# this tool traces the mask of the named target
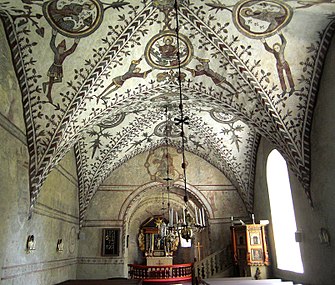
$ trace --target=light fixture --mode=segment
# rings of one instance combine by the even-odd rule
[[[64,249],[64,244],[62,239],[58,239],[56,249],[57,252],[62,252]]]
[[[35,251],[35,240],[34,235],[29,235],[27,239],[26,246],[26,253],[31,253],[34,249]]]
[[[195,205],[194,210],[195,214],[195,218],[193,218],[190,212],[189,197],[187,190],[186,162],[185,155],[185,137],[184,126],[189,124],[189,120],[188,116],[184,116],[183,101],[182,89],[181,66],[181,62],[179,48],[180,37],[179,32],[178,9],[177,1],[175,1],[174,8],[175,6],[176,22],[176,39],[177,51],[178,73],[179,101],[179,105],[180,117],[174,119],[177,126],[180,126],[181,147],[183,176],[184,200],[185,205],[182,212],[182,215],[179,219],[177,210],[174,215],[174,209],[170,207],[170,204],[168,200],[169,221],[168,228],[170,232],[179,233],[181,237],[187,241],[191,239],[194,233],[202,230],[206,227],[205,216],[205,212],[203,208],[200,210]],[[167,164],[167,179],[166,177],[167,184],[168,198],[169,200],[169,184],[171,179],[169,177],[168,162]],[[168,137],[167,139],[167,147],[168,145]],[[174,217],[175,219],[176,223],[174,223]]]

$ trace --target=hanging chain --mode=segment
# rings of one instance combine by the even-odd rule
[[[181,68],[180,49],[179,27],[178,8],[177,0],[175,0],[175,6],[174,4],[176,16],[176,37],[177,51],[178,73],[179,96],[179,101],[180,118],[178,119],[179,118],[174,119],[176,123],[176,126],[180,124],[181,130],[181,139],[182,161],[182,166],[184,178],[184,200],[187,205],[188,199],[187,187],[186,170],[185,148],[185,141],[184,124],[188,125],[189,124],[188,120],[190,119],[186,116],[184,116],[183,104],[182,91]]]

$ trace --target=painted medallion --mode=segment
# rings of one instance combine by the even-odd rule
[[[61,34],[68,37],[85,37],[90,34],[94,32],[100,25],[102,21],[103,17],[103,7],[99,0],[56,0],[44,3],[43,8],[43,12],[46,19],[53,28]]]
[[[182,67],[186,65],[191,61],[193,54],[193,49],[191,43],[188,38],[181,34],[179,34],[179,42],[175,32],[169,31],[157,35],[152,38],[148,43],[145,50],[145,56],[148,64],[154,68],[161,69],[173,69],[178,67],[178,59],[177,55],[178,51],[178,45],[179,43],[180,65]]]
[[[271,36],[278,32],[290,22],[292,15],[292,9],[282,1],[268,0],[263,1],[255,0],[243,0],[234,6],[233,15],[234,23],[239,31],[243,34],[251,38],[262,38]]]
[[[238,120],[237,119],[234,115],[233,115],[229,113],[224,113],[218,110],[214,109],[213,108],[210,112],[210,116],[216,121],[220,123],[232,123]]]
[[[163,137],[176,138],[180,137],[180,133],[181,131],[179,127],[172,121],[170,117],[168,122],[163,122],[157,125],[154,130],[155,135],[159,137]]]
[[[182,169],[177,165],[181,165],[181,157],[173,147],[168,149],[163,147],[164,148],[159,148],[154,150],[150,150],[144,165],[149,175],[151,180],[154,181],[166,183],[167,174],[172,181],[176,181],[183,178]],[[186,168],[188,163],[186,161]]]

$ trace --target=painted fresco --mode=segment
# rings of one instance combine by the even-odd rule
[[[108,4],[98,0],[56,0],[52,1],[28,0],[0,1],[0,14],[5,26],[22,95],[30,159],[31,209],[35,204],[44,180],[72,146],[76,147],[80,197],[81,223],[90,201],[101,182],[117,167],[135,155],[165,144],[165,140],[157,130],[166,128],[164,111],[167,105],[172,119],[179,117],[178,110],[179,99],[176,20],[173,1],[112,1]],[[180,72],[185,110],[191,121],[186,134],[186,149],[210,162],[227,176],[238,190],[248,210],[252,212],[255,157],[260,135],[272,142],[286,158],[290,168],[300,180],[311,203],[311,194],[309,190],[310,168],[310,144],[309,137],[317,88],[327,46],[334,30],[335,6],[331,1],[295,1],[285,2],[273,0],[258,1],[252,0],[235,1],[187,0],[178,1]],[[180,139],[171,137],[171,144],[180,148]]]

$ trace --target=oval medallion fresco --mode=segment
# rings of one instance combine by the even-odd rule
[[[68,37],[83,37],[87,36],[97,30],[101,23],[103,18],[103,7],[99,0],[56,0],[44,3],[43,8],[43,12],[46,19],[53,29],[57,31],[61,34]]]
[[[193,49],[191,43],[187,37],[179,33],[179,40],[177,43],[177,38],[176,33],[172,31],[168,31],[157,35],[152,38],[148,43],[145,50],[145,57],[148,64],[154,68],[161,69],[173,69],[178,67],[178,59],[177,55],[178,49],[178,42],[179,42],[180,66],[182,67],[188,64],[192,58],[193,54]]]
[[[180,133],[181,131],[180,129],[175,123],[170,120],[167,122],[163,122],[157,125],[154,130],[154,134],[159,137],[165,137],[167,136],[171,138],[176,138],[180,137]]]
[[[224,113],[221,111],[214,109],[213,108],[210,112],[210,116],[216,121],[220,123],[232,123],[236,121],[237,121],[237,117],[236,117],[232,114],[228,113]]]
[[[271,36],[278,32],[290,22],[292,15],[292,9],[282,1],[269,0],[265,1],[253,0],[243,0],[235,5],[233,11],[233,17],[234,23],[238,30],[243,34],[249,37],[254,38],[262,38]]]
[[[122,113],[115,115],[108,118],[97,124],[102,128],[105,129],[109,128],[113,128],[117,126],[123,122],[126,116],[126,114],[125,113]]]

